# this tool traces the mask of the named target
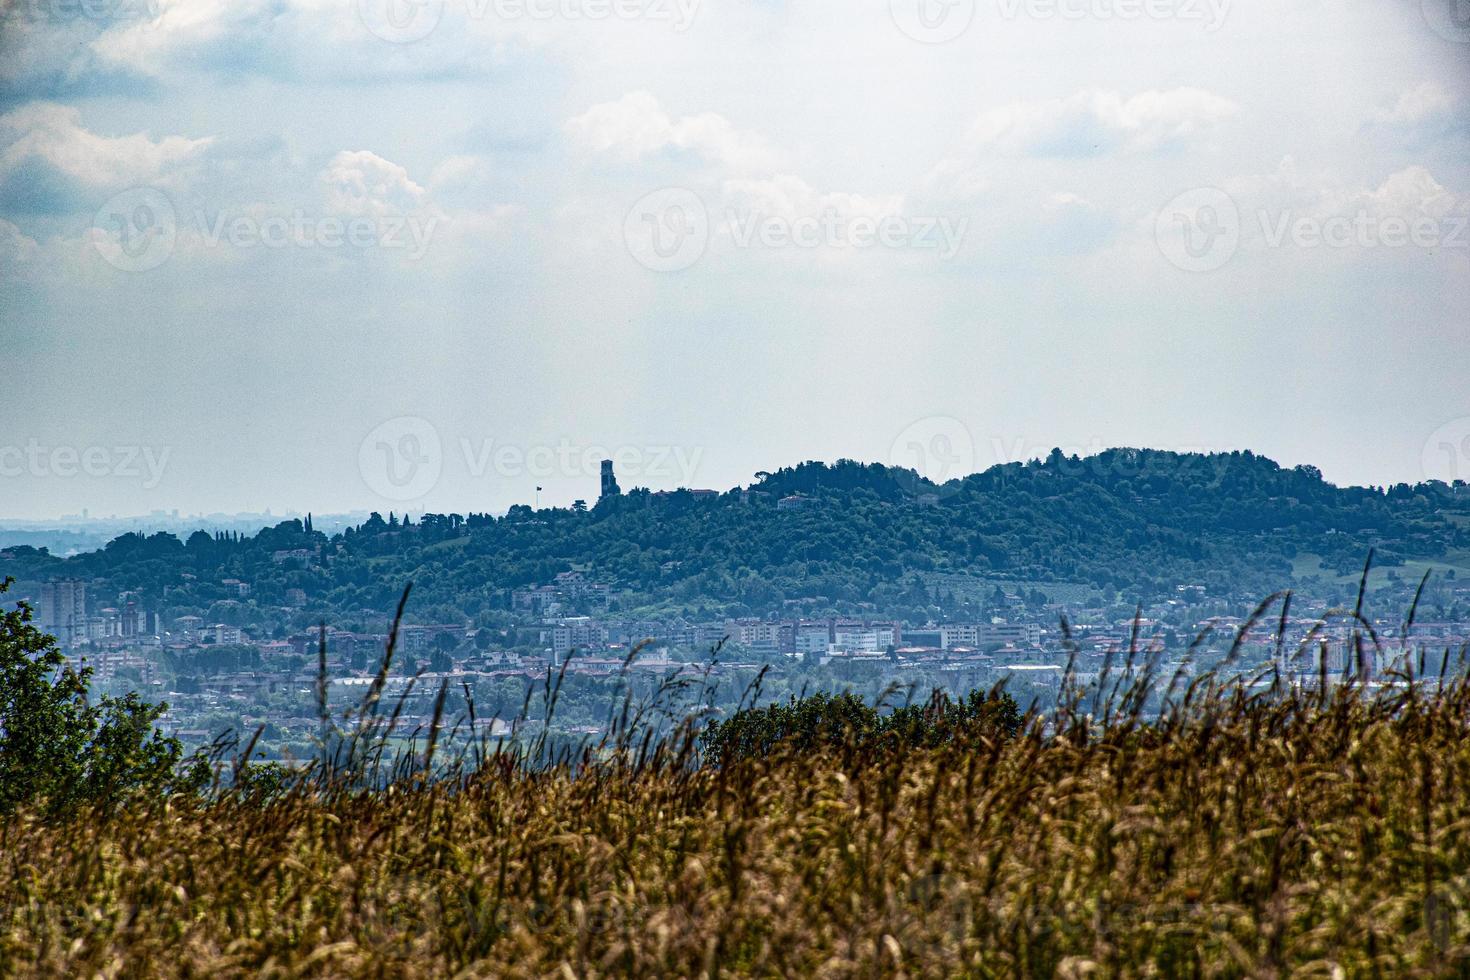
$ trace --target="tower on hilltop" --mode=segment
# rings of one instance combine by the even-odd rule
[[[619,495],[621,492],[614,473],[612,460],[606,459],[601,462],[601,487],[599,500]]]

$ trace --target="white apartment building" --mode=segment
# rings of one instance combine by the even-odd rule
[[[832,641],[832,635],[830,627],[825,623],[801,623],[796,626],[794,640],[796,653],[803,656],[825,654]]]
[[[828,652],[840,653],[861,652],[883,652],[892,642],[892,629],[885,629],[842,627],[834,630],[832,642]]]
[[[941,649],[947,649],[958,646],[977,647],[1010,644],[1018,646],[1040,643],[1041,633],[1039,625],[1028,624],[990,623],[986,624],[949,624],[939,627]]]

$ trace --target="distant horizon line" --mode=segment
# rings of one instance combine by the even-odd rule
[[[0,530],[66,531],[81,526],[126,522],[242,521],[276,519],[283,521],[310,517],[315,521],[335,521],[370,517],[373,513],[407,515],[478,513],[501,517],[517,506],[532,506],[533,511],[567,509],[579,497],[566,504],[551,503],[535,506],[523,501],[494,508],[427,508],[420,504],[386,501],[387,506],[359,506],[346,509],[302,510],[289,507],[277,513],[269,506],[262,510],[184,512],[183,508],[155,509],[143,514],[112,514],[104,516],[81,513],[39,517],[13,517],[0,515]],[[1246,454],[1271,463],[1284,470],[1312,468],[1323,481],[1338,489],[1384,490],[1397,485],[1418,486],[1431,483],[1451,485],[1440,479],[1426,478],[1414,482],[1398,481],[1377,484],[1335,483],[1317,466],[1310,464],[1288,465],[1249,448],[1203,452],[1121,445],[1103,448],[1086,455],[1074,453],[1064,458],[1083,462],[1122,450],[1166,456],[1216,458]],[[765,481],[754,478],[756,474],[774,475],[784,469],[791,470],[810,465],[834,466],[846,462],[867,466],[881,466],[922,476],[917,469],[881,461],[839,457],[831,460],[809,459],[768,470],[756,470],[749,484],[738,484],[715,491],[722,494],[755,487]],[[993,464],[961,474],[935,486],[984,474],[997,468],[1033,462],[1046,462],[1050,454]],[[713,489],[704,487],[676,487],[662,490],[643,486],[635,486],[621,492],[626,494],[641,490],[652,493]],[[64,524],[64,527],[36,527],[48,524]]]

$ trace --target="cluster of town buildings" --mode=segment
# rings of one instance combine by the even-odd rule
[[[156,613],[143,607],[126,592],[120,597],[118,605],[94,608],[89,613],[86,582],[73,580],[58,580],[41,583],[35,611],[36,625],[43,631],[57,637],[63,647],[116,639],[136,639],[159,635],[163,628]]]
[[[1241,670],[1274,668],[1287,677],[1311,678],[1326,666],[1334,675],[1379,676],[1412,650],[1463,652],[1470,640],[1470,623],[1421,620],[1408,628],[1395,616],[1371,618],[1371,632],[1349,617],[1322,618],[1326,607],[1300,598],[1284,621],[1278,611],[1252,622],[1250,597],[1209,597],[1202,585],[1179,585],[1175,595],[1128,615],[1114,606],[1027,600],[996,585],[983,606],[995,616],[948,622],[907,622],[887,616],[766,616],[697,620],[684,617],[642,618],[616,612],[616,589],[586,569],[572,569],[544,584],[514,590],[504,597],[517,627],[511,635],[461,622],[403,624],[398,632],[393,685],[404,685],[416,674],[470,685],[542,678],[550,668],[592,677],[630,669],[664,671],[688,661],[709,663],[712,651],[721,671],[762,664],[831,666],[840,676],[947,677],[959,684],[981,686],[1000,679],[1041,698],[1070,670],[1073,681],[1084,685],[1130,660],[1156,660],[1160,674],[1194,670],[1187,648],[1202,633],[1204,650],[1231,650]],[[36,582],[29,592],[38,624],[100,680],[138,686],[173,705],[168,716],[176,731],[190,731],[212,712],[231,708],[287,728],[299,701],[305,711],[314,703],[311,682],[323,638],[333,689],[349,695],[371,679],[389,642],[387,621],[361,632],[328,627],[291,633],[213,622],[199,615],[164,616],[131,593],[109,593],[103,605],[81,580]],[[217,591],[233,601],[250,599],[251,582],[225,578]],[[285,622],[306,597],[293,589],[274,622]],[[176,667],[202,659],[213,661],[186,684]],[[304,550],[274,554],[275,562],[312,562],[316,555]],[[1470,596],[1470,585],[1453,584],[1457,604]],[[233,659],[229,647],[248,654]]]
[[[929,649],[957,654],[1001,648],[1017,651],[1040,647],[1045,633],[1039,624],[998,622],[930,625],[907,630],[898,620],[864,618],[766,619],[751,617],[692,624],[681,619],[666,621],[630,621],[584,616],[561,617],[541,630],[542,642],[559,658],[575,650],[600,651],[641,642],[690,650],[711,650],[720,645],[763,657],[828,658],[876,654],[895,655]]]
[[[1184,623],[1149,617],[1077,622],[1063,634],[1058,625],[1020,614],[1007,621],[907,624],[890,618],[731,618],[702,622],[629,618],[612,615],[555,615],[558,599],[541,606],[554,613],[520,635],[537,639],[508,650],[467,623],[409,624],[399,628],[396,655],[404,673],[533,673],[565,664],[571,673],[604,673],[621,666],[635,650],[642,666],[718,654],[717,660],[759,662],[787,660],[829,664],[884,662],[891,667],[1050,669],[1060,672],[1070,657],[1082,671],[1132,650],[1145,657],[1171,648],[1176,657],[1195,636],[1206,633],[1209,649],[1234,648],[1242,664],[1274,664],[1285,673],[1316,673],[1322,644],[1336,652],[1346,648],[1356,624],[1345,620],[1324,624],[1314,615],[1291,616],[1283,623],[1275,617],[1252,624],[1237,614]],[[157,676],[163,652],[180,654],[242,644],[253,649],[249,673],[280,673],[285,664],[315,670],[319,643],[325,638],[328,667],[336,677],[373,672],[388,642],[387,631],[309,630],[278,638],[253,635],[252,630],[184,614],[167,623],[131,601],[87,612],[84,582],[52,582],[42,585],[38,622],[106,681],[126,668],[143,681]],[[1399,623],[1383,620],[1367,633],[1354,669],[1373,674],[1409,650],[1425,645],[1454,651],[1470,643],[1470,623],[1417,622],[1406,633]],[[565,573],[551,591],[559,597],[600,589],[577,573]],[[1347,666],[1334,651],[1333,669]],[[542,590],[526,590],[533,603]]]

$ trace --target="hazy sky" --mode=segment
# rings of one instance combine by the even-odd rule
[[[1059,448],[1085,453],[1116,444],[1199,450],[1250,448],[1287,464],[1314,463],[1341,484],[1470,476],[1470,21],[1457,0],[277,0],[17,0],[6,3],[0,66],[0,517],[251,509],[501,510],[513,503],[595,498],[599,456],[616,455],[624,485],[727,487],[803,458],[904,462],[942,477]]]

